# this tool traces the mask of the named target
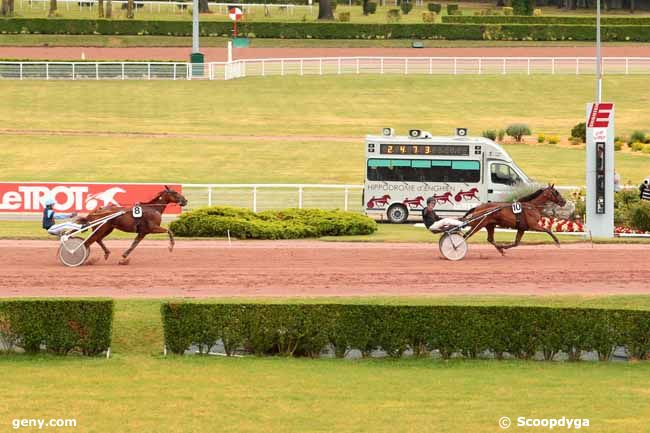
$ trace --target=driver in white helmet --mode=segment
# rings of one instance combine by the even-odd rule
[[[433,209],[434,209],[436,201],[434,197],[429,197],[427,200],[427,206],[423,209],[422,214],[423,222],[426,228],[433,232],[441,231],[445,227],[459,226],[465,223],[464,222],[453,218],[440,218]]]
[[[49,197],[44,200],[44,206],[42,223],[42,227],[47,230],[49,234],[59,236],[67,231],[81,228],[81,225],[70,222],[64,222],[56,225],[54,220],[72,218],[76,216],[76,213],[64,214],[61,213],[57,214],[53,208],[56,203],[54,199]]]

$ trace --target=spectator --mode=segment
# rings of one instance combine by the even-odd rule
[[[646,178],[640,186],[639,188],[640,192],[640,196],[641,200],[646,200],[650,201],[650,178]]]

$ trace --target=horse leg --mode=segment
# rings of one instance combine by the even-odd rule
[[[513,243],[501,246],[504,250],[518,246],[525,232],[525,230],[518,229],[515,240]]]
[[[102,249],[104,253],[104,258],[106,261],[109,257],[111,253],[111,251],[107,248],[103,242],[103,239],[110,234],[113,230],[113,228],[112,227],[103,234],[103,235],[96,240],[96,242]]]
[[[544,232],[550,235],[554,241],[556,246],[559,248],[560,247],[560,243],[558,238],[556,236],[550,229],[547,229],[540,227],[539,228],[535,230],[537,231]]]
[[[490,225],[486,225],[487,235],[488,233],[487,238],[488,242],[492,244],[499,252],[502,256],[506,254],[505,253],[502,246],[496,243],[494,239],[494,235],[496,226],[496,224],[488,224]]]
[[[122,258],[119,263],[119,264],[123,265],[127,265],[129,262],[128,257],[130,254],[144,238],[146,235],[146,233],[138,233],[138,234],[134,240],[129,248],[122,254]]]
[[[150,232],[153,233],[166,233],[168,234],[170,243],[168,248],[170,253],[171,252],[172,252],[175,245],[175,241],[171,230],[160,226],[159,226],[152,228]]]

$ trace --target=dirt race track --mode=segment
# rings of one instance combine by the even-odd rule
[[[106,243],[114,252],[107,262],[100,258],[99,249],[93,245],[90,264],[77,268],[66,268],[56,260],[57,241],[8,241],[0,241],[0,297],[31,296],[108,296],[118,298],[267,296],[272,297],[351,296],[421,296],[463,294],[524,294],[547,295],[574,294],[650,294],[650,277],[642,259],[650,250],[648,245],[566,245],[559,249],[553,246],[525,246],[510,251],[502,258],[492,246],[471,244],[469,254],[463,262],[449,262],[439,258],[436,244],[337,243],[299,241],[233,242],[231,247],[224,241],[179,241],[173,253],[168,253],[166,241],[144,241],[133,254],[129,266],[117,265],[119,255],[128,245],[128,241],[110,241]]]

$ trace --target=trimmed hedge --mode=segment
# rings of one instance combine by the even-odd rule
[[[229,230],[230,236],[242,239],[292,239],[314,237],[371,234],[377,230],[377,223],[369,217],[357,213],[349,212],[314,209],[287,209],[280,211],[268,211],[256,213],[246,209],[223,206],[204,208],[182,214],[179,218],[171,223],[170,228],[176,235],[190,237],[226,237]]]
[[[405,39],[492,40],[574,40],[589,41],[595,39],[595,28],[591,25],[500,24],[464,24],[442,23],[433,24],[425,23],[403,24],[361,24],[326,22],[307,23],[301,22],[246,22],[239,25],[241,36],[262,38],[315,39]],[[191,21],[94,20],[38,19],[13,19],[0,19],[0,33],[80,34],[164,35],[187,36],[191,35]],[[623,26],[602,25],[602,41],[650,41],[650,26],[637,25]],[[228,22],[203,22],[200,27],[202,36],[229,36],[232,25]]]
[[[570,360],[579,360],[582,351],[597,351],[601,360],[607,360],[617,345],[625,346],[632,356],[643,359],[650,351],[650,311],[531,307],[479,306],[408,306],[320,304],[223,304],[169,302],[161,306],[165,343],[171,353],[182,354],[194,344],[204,353],[222,339],[227,355],[241,349],[258,355],[277,354],[288,356],[318,356],[326,346],[331,345],[337,357],[343,357],[350,349],[359,349],[365,357],[373,350],[382,349],[390,356],[399,358],[408,348],[418,357],[437,349],[445,360],[456,354],[475,359],[486,351],[491,351],[498,360],[506,353],[521,359],[530,359],[540,351],[548,361],[561,351],[568,354]]]
[[[5,349],[12,350],[16,347],[24,349],[28,353],[37,353],[44,347],[47,352],[64,355],[74,351],[90,356],[98,354],[110,348],[113,313],[113,300],[8,300],[0,302],[0,341]]]
[[[515,15],[510,16],[500,15],[487,15],[483,16],[442,16],[442,23],[473,24],[555,24],[596,25],[596,17],[581,16],[538,16],[540,17]],[[601,25],[650,25],[650,17],[601,17]]]

